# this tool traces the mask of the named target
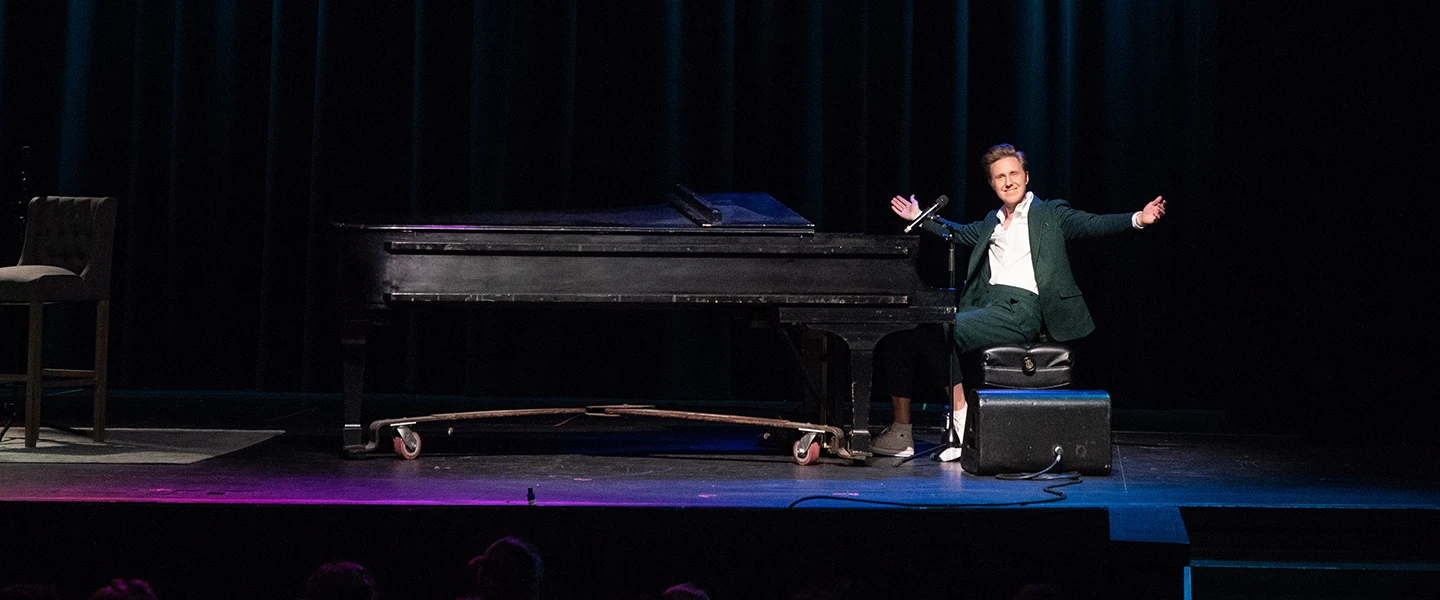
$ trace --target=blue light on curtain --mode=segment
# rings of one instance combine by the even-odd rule
[[[1046,10],[1042,0],[1023,0],[1012,5],[1018,13],[1016,90],[1015,139],[1012,143],[1032,156],[1041,158],[1047,166],[1051,160],[1047,134],[1050,127],[1049,97],[1051,93],[1050,78],[1046,55],[1051,45],[1051,36],[1046,27]],[[1048,171],[1035,169],[1032,162],[1032,176],[1038,183],[1049,180]]]
[[[663,106],[663,135],[665,154],[662,159],[664,163],[664,180],[668,182],[678,182],[682,166],[686,164],[682,142],[682,120],[686,110],[683,92],[685,85],[683,30],[682,18],[683,8],[681,0],[666,0],[664,7],[664,36],[663,57],[664,61]]]
[[[72,0],[67,4],[64,61],[64,92],[61,99],[61,125],[56,188],[58,194],[85,194],[83,172],[87,140],[86,114],[89,109],[94,27],[95,0]]]
[[[6,114],[6,70],[4,56],[7,43],[7,24],[6,11],[0,9],[0,115]],[[0,127],[0,167],[8,166],[6,150],[8,146],[5,129]]]
[[[901,74],[898,92],[900,99],[899,132],[899,141],[896,151],[896,158],[899,168],[897,179],[904,184],[912,185],[912,150],[914,143],[912,135],[913,124],[915,46],[914,33],[914,0],[905,0],[901,3],[902,9],[900,64]]]
[[[954,45],[954,78],[951,95],[951,129],[954,142],[951,152],[950,169],[950,194],[952,207],[947,210],[948,215],[966,215],[968,192],[968,175],[973,168],[969,156],[969,97],[971,93],[970,82],[970,6],[969,0],[956,0],[953,25]]]

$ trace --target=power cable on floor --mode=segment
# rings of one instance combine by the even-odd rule
[[[1033,473],[1013,473],[996,475],[995,479],[1013,481],[1055,481],[1041,490],[1053,497],[1020,501],[973,503],[912,503],[866,499],[840,496],[816,495],[801,497],[786,507],[793,508],[803,503],[822,500],[889,506],[905,508],[924,509],[1023,506],[1051,503],[1065,500],[1068,496],[1058,489],[1084,482],[1078,472],[1050,473],[1059,463],[1063,455],[1063,448],[1057,444],[1052,450],[1054,458],[1048,467]]]

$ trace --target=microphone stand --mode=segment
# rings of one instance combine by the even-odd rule
[[[949,410],[945,411],[944,442],[923,452],[916,453],[909,457],[895,461],[892,466],[896,467],[925,456],[930,456],[934,461],[939,459],[938,453],[949,448],[962,447],[961,432],[955,431],[953,426],[954,422]],[[957,283],[956,252],[953,237],[947,232],[943,237],[947,243],[947,259],[948,283],[951,291],[958,294]],[[931,216],[935,211],[948,203],[948,197],[943,195],[903,230],[907,233],[921,222]],[[952,370],[959,368],[953,345],[947,344],[950,357],[950,366]],[[946,339],[953,339],[953,322],[943,325]]]

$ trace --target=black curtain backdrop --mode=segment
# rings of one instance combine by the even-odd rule
[[[886,201],[892,194],[951,195],[950,219],[973,220],[998,205],[977,165],[992,144],[1012,141],[1030,155],[1033,191],[1092,212],[1133,211],[1159,193],[1170,199],[1171,216],[1142,234],[1079,245],[1072,257],[1100,329],[1077,345],[1083,386],[1108,389],[1120,408],[1224,408],[1233,429],[1379,434],[1423,431],[1438,399],[1428,313],[1436,251],[1425,235],[1436,214],[1423,197],[1433,184],[1435,55],[1417,16],[1404,3],[1321,9],[1311,3],[852,1],[303,1],[7,0],[0,12],[0,163],[9,225],[21,198],[32,194],[113,195],[122,199],[114,288],[113,384],[120,387],[338,391],[339,353],[332,222],[364,213],[653,204],[672,182],[704,191],[765,190],[827,231],[898,233]],[[402,315],[372,338],[370,389],[379,391],[712,400],[793,397],[799,385],[775,333],[694,314],[528,311]],[[33,148],[29,190],[20,190],[21,146]],[[52,334],[85,348],[83,327]],[[18,340],[22,319],[16,311],[2,325]],[[14,257],[18,229],[7,226],[6,257]]]

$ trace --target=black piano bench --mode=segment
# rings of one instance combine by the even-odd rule
[[[993,346],[980,351],[980,384],[984,387],[1037,390],[1065,387],[1071,383],[1073,361],[1071,351],[1068,347],[1058,343],[1044,340],[1030,343]]]

